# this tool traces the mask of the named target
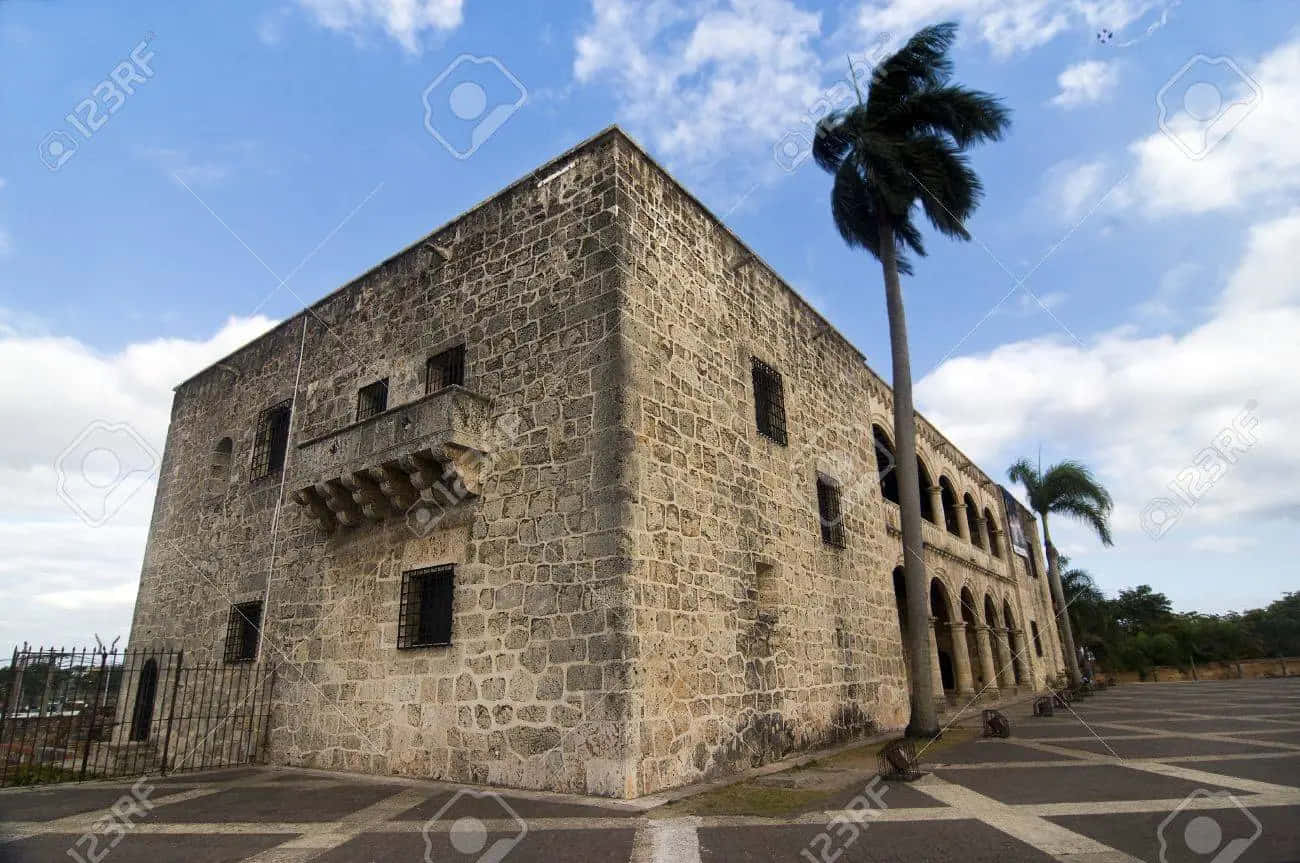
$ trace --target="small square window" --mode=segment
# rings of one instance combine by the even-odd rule
[[[399,610],[398,648],[410,648],[450,645],[451,638],[454,580],[454,565],[444,565],[404,573]]]
[[[262,613],[262,601],[253,601],[234,605],[231,609],[225,641],[224,658],[226,663],[249,662],[256,660]]]
[[[787,445],[787,434],[782,381],[778,371],[756,358],[752,358],[752,372],[757,431],[782,445]]]
[[[259,418],[253,453],[252,475],[255,480],[280,472],[284,465],[289,436],[292,400],[287,400],[263,411]]]
[[[430,393],[448,386],[464,386],[465,372],[465,345],[459,345],[431,357],[426,363],[426,393]]]
[[[833,479],[818,473],[816,483],[822,542],[840,548],[845,547],[843,523],[841,508],[841,491],[839,486]]]
[[[361,388],[358,392],[357,421],[363,420],[381,413],[387,409],[388,393],[388,379],[386,378]]]

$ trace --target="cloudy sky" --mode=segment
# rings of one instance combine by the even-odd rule
[[[966,245],[931,239],[931,255],[905,283],[920,408],[994,477],[1019,455],[1090,462],[1117,497],[1114,549],[1061,525],[1057,540],[1110,591],[1145,581],[1170,594],[1179,608],[1218,611],[1258,606],[1299,585],[1300,445],[1300,280],[1294,264],[1300,243],[1300,32],[1289,0],[703,0],[524,4],[433,0],[301,0],[204,4],[9,1],[0,8],[0,70],[5,74],[5,133],[0,139],[0,522],[0,641],[80,642],[127,633],[152,498],[151,460],[162,445],[173,384],[605,125],[620,122],[889,374],[887,333],[878,266],[842,245],[827,216],[828,179],[805,156],[811,121],[846,97],[847,56],[865,62],[918,27],[949,17],[963,25],[955,59],[963,82],[1002,95],[1015,114],[1009,138],[972,154],[988,192]]]

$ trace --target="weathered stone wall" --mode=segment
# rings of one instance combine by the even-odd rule
[[[271,572],[262,658],[279,663],[270,756],[277,762],[615,795],[625,794],[623,715],[631,676],[619,597],[631,545],[617,513],[622,460],[618,400],[620,305],[614,258],[612,139],[604,139],[574,155],[562,176],[530,176],[178,388],[132,634],[132,646],[164,643],[219,661],[231,603],[261,598]],[[481,492],[430,531],[412,531],[400,515],[326,534],[287,498],[273,541],[272,524],[281,476],[250,482],[250,458],[259,411],[299,391],[286,472],[294,473],[297,444],[355,421],[357,388],[388,376],[390,408],[424,396],[424,362],[430,356],[461,341],[467,345],[466,389],[491,399],[492,424],[513,430],[488,456]],[[456,563],[452,646],[398,651],[396,637],[400,584],[405,570]],[[211,477],[211,452],[224,435],[234,438],[233,470],[221,478]]]
[[[892,394],[857,351],[634,145],[622,144],[617,151],[620,212],[629,233],[628,326],[633,352],[627,395],[636,443],[636,559],[633,602],[645,684],[636,729],[641,742],[636,791],[647,793],[776,759],[793,750],[831,744],[875,729],[900,728],[907,719],[907,677],[891,575],[902,560],[897,506],[880,497],[871,424],[892,430]],[[1001,620],[1006,602],[1023,628],[1030,586],[1014,569],[1006,539],[999,559],[935,525],[925,524],[928,573],[945,585],[955,621],[961,588],[994,597]],[[934,482],[944,475],[1003,524],[1004,511],[999,488],[922,420],[919,447]],[[774,366],[783,376],[789,443],[783,447],[756,431],[750,357]],[[818,470],[842,485],[846,547],[839,549],[821,542],[815,483]],[[1029,651],[1021,653],[1027,687],[1043,680],[1042,662]]]
[[[219,661],[231,604],[266,597],[262,657],[278,664],[269,744],[272,762],[623,796],[648,793],[906,722],[908,681],[891,573],[901,561],[897,507],[881,498],[870,427],[892,428],[890,392],[863,357],[620,132],[594,137],[178,387],[132,632],[131,645],[183,648],[198,661]],[[425,359],[463,341],[467,347],[466,389],[485,405],[494,434],[480,465],[478,492],[429,529],[412,529],[400,514],[325,533],[290,497],[322,451],[321,435],[354,433],[357,389],[387,376],[393,424],[423,395]],[[1056,638],[1038,590],[1004,542],[1001,558],[927,523],[925,561],[952,604],[966,587]],[[448,562],[457,566],[451,647],[396,648],[402,573]],[[927,469],[1006,523],[998,487],[922,420],[919,444]],[[292,397],[296,405],[281,509],[281,475],[249,481],[254,432],[262,409]],[[755,430],[750,356],[782,372],[790,441],[781,447]],[[846,548],[829,547],[820,539],[815,482],[819,470],[842,486]],[[212,453],[226,435],[234,440],[232,467],[214,473]],[[1053,656],[1030,658],[1031,682],[1042,682]]]

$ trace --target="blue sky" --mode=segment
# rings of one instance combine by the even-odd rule
[[[951,17],[963,25],[955,59],[961,82],[1000,94],[1015,113],[1010,136],[971,155],[988,191],[965,245],[930,237],[931,253],[905,285],[920,408],[997,479],[1018,454],[1089,461],[1116,494],[1116,547],[1104,550],[1080,531],[1059,527],[1058,541],[1109,590],[1147,581],[1184,608],[1217,611],[1261,605],[1296,586],[1299,445],[1286,438],[1300,416],[1296,374],[1300,289],[1291,261],[1300,233],[1300,149],[1292,120],[1300,110],[1300,31],[1288,2],[960,0],[671,0],[517,4],[422,0],[315,0],[187,6],[142,2],[127,7],[11,0],[0,5],[5,127],[0,143],[0,398],[11,435],[0,446],[0,538],[0,639],[88,640],[90,632],[126,634],[153,489],[148,480],[98,527],[55,494],[60,457],[90,422],[128,423],[148,448],[162,449],[171,385],[612,121],[621,123],[889,375],[888,342],[878,265],[841,243],[828,217],[828,178],[796,149],[813,116],[844,93],[845,55],[864,58],[925,24]],[[482,85],[490,107],[525,100],[468,158],[457,158],[425,127],[424,91],[451,66],[430,98],[453,147],[473,129],[447,111],[448,88],[465,79]],[[1142,527],[1142,513],[1156,497],[1174,501],[1179,516],[1156,541]],[[1236,422],[1239,446],[1219,463],[1202,451]],[[56,171],[50,140],[77,145]],[[88,97],[106,121],[86,136]],[[466,53],[495,63],[456,63]]]

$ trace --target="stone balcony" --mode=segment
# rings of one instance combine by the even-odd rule
[[[394,516],[401,518],[419,499],[444,508],[478,493],[478,470],[490,448],[490,400],[457,386],[450,386],[334,431],[299,443],[287,482],[295,502],[306,508],[324,530],[332,531],[340,525],[349,527]]]
[[[924,545],[946,555],[969,563],[978,568],[1005,579],[1010,579],[1007,569],[1007,561],[1003,558],[994,557],[986,550],[978,547],[956,535],[949,533],[946,529],[923,518],[921,524]],[[901,514],[899,505],[887,500],[882,502],[887,530],[892,534],[901,537]]]

